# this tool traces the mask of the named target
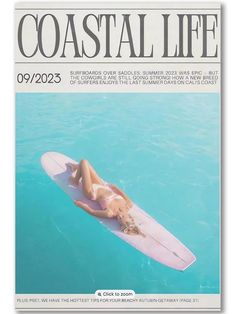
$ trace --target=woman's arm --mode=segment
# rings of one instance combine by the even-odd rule
[[[96,210],[90,207],[90,206],[83,202],[78,200],[74,201],[74,203],[75,205],[82,208],[91,215],[101,218],[112,218],[114,217],[112,211],[110,210]]]

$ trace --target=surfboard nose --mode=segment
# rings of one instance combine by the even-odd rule
[[[49,162],[47,161],[54,158],[52,157],[59,155],[57,156],[63,155],[57,152],[51,151],[47,151],[49,152],[45,152],[42,156],[41,154],[40,161],[42,166],[45,165],[46,162]]]

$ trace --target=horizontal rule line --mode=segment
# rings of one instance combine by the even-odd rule
[[[140,62],[15,62],[15,64],[219,64],[222,62],[144,62],[138,61]]]
[[[222,10],[219,8],[94,8],[90,7],[92,8],[15,8],[15,10]]]

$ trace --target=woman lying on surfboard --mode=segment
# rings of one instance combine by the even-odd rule
[[[104,218],[116,218],[121,226],[121,230],[125,233],[129,234],[144,235],[136,225],[132,216],[128,212],[132,206],[132,202],[125,193],[115,186],[106,183],[101,179],[87,160],[81,160],[79,164],[68,163],[68,166],[74,174],[70,178],[70,183],[76,186],[80,186],[85,196],[89,199],[97,202],[100,206],[102,210],[96,210],[87,205],[83,201],[77,200],[74,202],[76,206],[83,208],[88,213],[97,217]]]

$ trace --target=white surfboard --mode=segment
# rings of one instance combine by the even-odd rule
[[[96,219],[113,233],[123,240],[127,242],[138,250],[144,254],[157,261],[174,269],[183,271],[195,262],[196,258],[190,250],[185,246],[153,218],[140,208],[135,203],[129,212],[133,217],[145,237],[141,235],[130,235],[126,234],[120,230],[120,226],[116,219],[99,218],[92,216],[90,217]],[[93,208],[98,209],[100,208],[97,202],[87,199],[79,188],[70,184],[69,179],[72,173],[70,169],[67,165],[69,162],[74,163],[79,163],[64,155],[56,152],[46,152],[41,158],[41,163],[43,168],[50,178],[73,200],[81,200]]]

